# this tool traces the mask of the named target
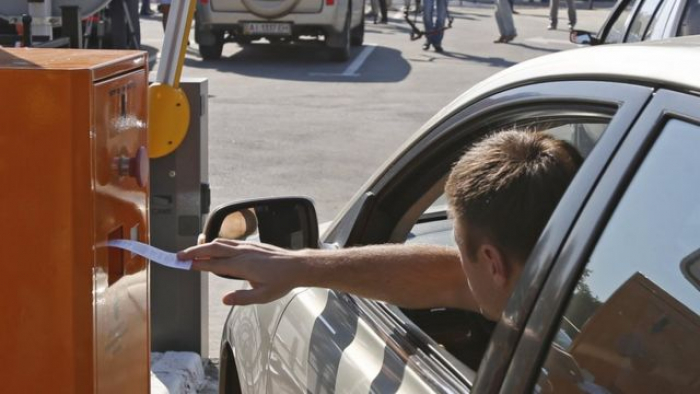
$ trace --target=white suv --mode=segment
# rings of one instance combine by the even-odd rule
[[[195,20],[195,40],[198,44],[201,56],[205,59],[217,59],[221,57],[223,44],[227,42],[238,42],[241,46],[264,37],[272,43],[297,41],[302,37],[323,37],[326,45],[330,49],[333,60],[346,61],[350,54],[350,46],[359,46],[363,44],[364,30],[364,0],[199,0]]]

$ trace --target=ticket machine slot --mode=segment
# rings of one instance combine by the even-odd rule
[[[118,280],[124,275],[124,250],[117,248],[108,248],[108,285],[110,286]],[[123,239],[123,227],[120,227],[109,233],[108,240]]]

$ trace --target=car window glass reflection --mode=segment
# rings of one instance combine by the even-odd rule
[[[627,38],[624,42],[638,42],[642,40],[646,31],[661,5],[662,0],[648,0],[642,3],[639,10],[632,21]]]
[[[679,25],[679,30],[677,35],[680,36],[695,35],[700,34],[700,0],[688,0],[682,21]]]
[[[606,36],[604,42],[606,44],[623,42],[622,41],[624,38],[625,33],[628,19],[632,10],[634,9],[639,0],[630,0],[622,11],[618,14],[617,18],[611,27]]]
[[[697,148],[700,144],[700,127],[675,120],[668,123],[633,179],[601,236],[577,285],[559,328],[571,341],[554,339],[534,392],[633,393],[688,392],[690,387],[698,387],[700,343],[700,293],[695,272],[700,255],[700,163],[697,159]]]

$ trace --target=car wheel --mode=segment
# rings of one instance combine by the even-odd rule
[[[331,52],[331,57],[333,61],[343,62],[348,60],[350,57],[350,45],[351,41],[350,32],[351,4],[348,4],[348,9],[346,14],[346,18],[343,30],[340,34],[340,46],[330,48]]]
[[[364,41],[365,21],[365,16],[363,11],[361,18],[361,21],[359,25],[353,28],[352,29],[350,35],[350,44],[353,46],[362,46]]]
[[[223,32],[212,32],[215,37],[213,44],[207,44],[199,43],[199,51],[202,58],[206,60],[217,60],[221,58],[224,43]]]

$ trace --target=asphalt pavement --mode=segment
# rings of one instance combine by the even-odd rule
[[[531,58],[577,47],[568,41],[565,4],[560,7],[559,30],[548,31],[548,7],[540,3],[516,3],[514,18],[518,35],[510,44],[493,44],[498,35],[492,3],[451,0],[449,7],[455,23],[445,34],[443,54],[422,50],[422,41],[410,41],[409,28],[395,3],[387,25],[367,23],[364,46],[353,49],[352,58],[345,63],[333,63],[320,44],[286,45],[255,44],[242,48],[233,43],[225,45],[223,58],[217,61],[202,61],[191,34],[183,76],[209,78],[209,165],[213,207],[230,201],[263,196],[304,195],[314,198],[320,221],[330,221],[375,170],[410,136],[437,111],[477,82],[505,68]],[[223,322],[228,311],[219,300],[233,285],[231,281],[211,276],[209,284],[209,358],[217,359]],[[613,2],[595,2],[591,11],[587,2],[578,2],[578,28],[596,32],[607,16]],[[141,19],[142,45],[152,54],[158,54],[163,38],[160,15]]]

